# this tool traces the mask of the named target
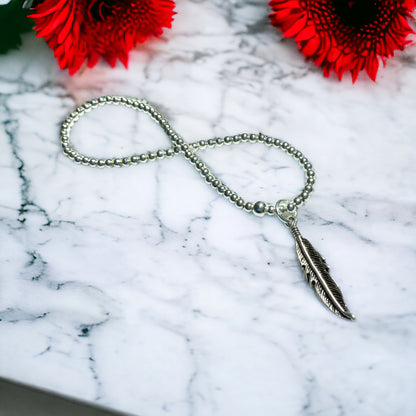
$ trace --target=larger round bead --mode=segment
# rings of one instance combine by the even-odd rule
[[[260,217],[264,215],[266,211],[266,203],[262,201],[257,201],[253,206],[253,211],[252,211],[255,215]]]

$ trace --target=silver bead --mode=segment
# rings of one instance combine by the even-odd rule
[[[201,169],[200,173],[204,176],[206,176],[210,174],[209,169],[205,167]]]
[[[262,201],[257,201],[253,206],[253,213],[257,216],[262,216],[265,214],[266,208],[266,203]]]
[[[209,139],[207,142],[207,144],[209,148],[213,148],[214,147],[216,143],[214,139]]]
[[[261,143],[265,142],[266,138],[267,137],[263,134],[261,132],[258,136],[257,140],[256,139],[256,135],[254,135],[254,134],[250,136],[250,141],[256,141],[260,142]]]
[[[230,199],[232,202],[236,202],[237,201],[239,197],[236,193],[232,193],[230,197]]]
[[[202,150],[206,148],[207,144],[208,143],[204,140],[200,140],[199,143],[199,145]]]
[[[147,163],[148,161],[148,155],[146,154],[141,154],[139,157],[141,163]]]
[[[290,144],[286,142],[283,142],[281,146],[284,150],[287,150],[290,146]]]
[[[236,135],[232,137],[233,143],[237,143],[241,142],[241,135]]]
[[[135,155],[131,157],[131,161],[134,165],[135,164],[139,163],[140,159],[139,160],[139,156]]]
[[[274,215],[275,213],[275,209],[274,205],[267,205],[266,212],[269,215]]]
[[[227,189],[228,188],[224,185],[220,185],[217,190],[219,190],[217,191],[221,194],[224,194]]]
[[[295,205],[295,204],[290,202],[290,203],[287,204],[287,210],[291,212],[292,211],[294,211],[296,206]]]
[[[265,141],[266,145],[270,146],[273,145],[274,141],[274,139],[270,137],[267,137]]]
[[[235,204],[239,207],[241,208],[243,207],[245,202],[244,201],[242,198],[239,198],[236,202]]]
[[[184,153],[185,158],[189,159],[194,153],[192,151],[188,150],[187,149]]]
[[[241,136],[241,141],[243,142],[247,142],[249,139],[249,135],[245,133],[244,132]]]
[[[106,161],[103,159],[99,159],[97,162],[97,166],[101,168],[105,166],[106,165]]]
[[[308,199],[309,195],[309,193],[305,191],[304,190],[301,194],[301,196],[304,201]]]
[[[214,179],[211,184],[214,188],[218,188],[219,187],[221,183],[218,179]]]
[[[174,150],[171,148],[170,148],[166,150],[166,157],[170,158],[171,157],[174,155]]]
[[[273,146],[275,147],[279,147],[281,146],[281,142],[280,139],[276,139],[278,138],[274,139]]]
[[[199,160],[198,156],[193,153],[191,157],[189,158],[190,162],[194,164]]]
[[[232,195],[232,191],[228,188],[227,188],[224,193],[224,196],[228,198]]]
[[[311,169],[310,169],[306,171],[306,173],[308,177],[312,177],[316,175],[315,174],[313,170]]]
[[[312,177],[308,177],[307,182],[308,185],[313,185],[315,183],[315,179]]]
[[[246,202],[244,205],[244,210],[247,212],[251,212],[253,209],[254,204],[250,202]]]
[[[294,204],[297,205],[301,205],[303,201],[301,197],[299,196],[294,199]]]
[[[259,135],[255,134],[251,134],[249,137],[249,142],[256,143],[254,142],[260,141],[260,137],[262,136],[261,134]]]
[[[292,146],[287,149],[288,154],[293,154],[295,152],[295,148]]]
[[[129,157],[124,157],[122,160],[123,166],[127,166],[131,164],[131,158]]]
[[[207,183],[211,183],[214,179],[213,175],[208,174],[205,178],[205,180]]]
[[[149,161],[153,161],[157,159],[157,155],[156,152],[148,152],[147,155],[148,155],[148,159]]]
[[[224,139],[222,138],[216,138],[216,141],[217,145],[221,146],[222,145],[224,144]]]
[[[97,166],[98,162],[98,160],[93,158],[89,160],[89,165],[93,167]]]
[[[113,167],[114,165],[114,160],[112,159],[106,159],[105,161],[105,165],[109,167]]]
[[[313,188],[313,186],[309,184],[307,184],[304,189],[306,190],[304,191],[310,192],[308,193],[312,192]]]
[[[312,169],[312,164],[308,162],[304,164],[304,167],[307,171],[308,170]]]
[[[225,145],[229,145],[231,144],[233,140],[232,141],[232,137],[228,136],[227,135],[224,139],[224,143]]]
[[[114,166],[119,167],[123,166],[123,162],[122,159],[116,158],[118,159],[114,159]]]

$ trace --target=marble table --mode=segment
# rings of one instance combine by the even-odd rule
[[[292,43],[267,24],[267,2],[178,1],[174,28],[132,52],[128,71],[118,64],[113,70],[103,62],[72,77],[59,69],[49,48],[30,34],[24,36],[22,48],[0,58],[0,376],[6,377],[141,416],[395,415],[416,415],[416,150],[416,46],[409,47],[380,70],[376,84],[362,75],[353,86],[350,79],[324,78],[318,68],[304,60]],[[290,141],[311,159],[317,172],[317,184],[312,198],[299,212],[299,228],[325,256],[357,321],[351,322],[335,317],[316,300],[297,264],[290,233],[275,217],[258,218],[236,209],[205,184],[195,170],[180,157],[122,169],[94,169],[76,165],[62,155],[58,139],[59,124],[77,103],[104,94],[125,94],[146,98],[160,108],[178,131],[189,141],[247,132],[261,132]],[[261,145],[243,144],[200,153],[219,177],[249,200],[275,201],[295,195],[303,185],[303,173],[287,155]],[[102,157],[142,152],[168,146],[168,140],[149,118],[127,109],[108,106],[90,114],[74,128],[74,143],[84,152]]]

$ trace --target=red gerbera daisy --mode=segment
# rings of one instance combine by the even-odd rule
[[[271,23],[282,30],[285,37],[293,37],[302,53],[323,69],[324,76],[328,76],[332,70],[337,74],[340,80],[345,71],[351,71],[354,83],[360,70],[365,70],[371,79],[375,81],[379,65],[379,58],[385,63],[386,58],[393,56],[395,50],[402,50],[409,42],[408,35],[414,33],[407,20],[415,6],[415,0],[271,0],[269,4],[274,11],[270,15]]]
[[[49,46],[53,50],[61,69],[68,68],[71,75],[75,73],[86,60],[89,67],[93,67],[101,55],[111,66],[115,66],[117,58],[127,67],[128,61],[128,53],[138,42],[143,42],[151,35],[158,36],[162,34],[164,26],[170,28],[174,13],[175,2],[172,0],[42,0],[35,2],[34,13],[30,15],[35,21],[36,25],[37,37],[44,37]]]

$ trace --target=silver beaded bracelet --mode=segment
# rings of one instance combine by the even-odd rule
[[[210,186],[236,206],[241,209],[260,217],[265,215],[276,216],[290,229],[295,240],[295,248],[298,260],[305,278],[323,304],[336,315],[351,320],[356,318],[348,309],[343,298],[341,290],[329,273],[329,268],[325,260],[313,247],[308,240],[302,237],[297,227],[297,211],[307,200],[312,192],[315,181],[315,173],[309,160],[298,150],[285,141],[262,134],[242,134],[188,143],[176,132],[156,108],[144,100],[131,97],[110,95],[90,100],[78,106],[61,124],[60,139],[64,154],[76,163],[98,168],[111,167],[122,167],[141,164],[182,154],[187,161],[192,164]],[[232,190],[213,174],[206,164],[196,153],[199,149],[211,148],[227,145],[236,144],[242,142],[261,143],[284,151],[297,161],[304,171],[305,175],[305,184],[301,193],[290,200],[280,200],[274,204],[261,201],[253,202],[247,202],[236,192]],[[122,105],[148,114],[155,122],[159,124],[172,142],[172,146],[166,149],[119,158],[98,159],[81,154],[72,145],[70,141],[70,133],[73,126],[84,114],[96,108],[107,104]]]

